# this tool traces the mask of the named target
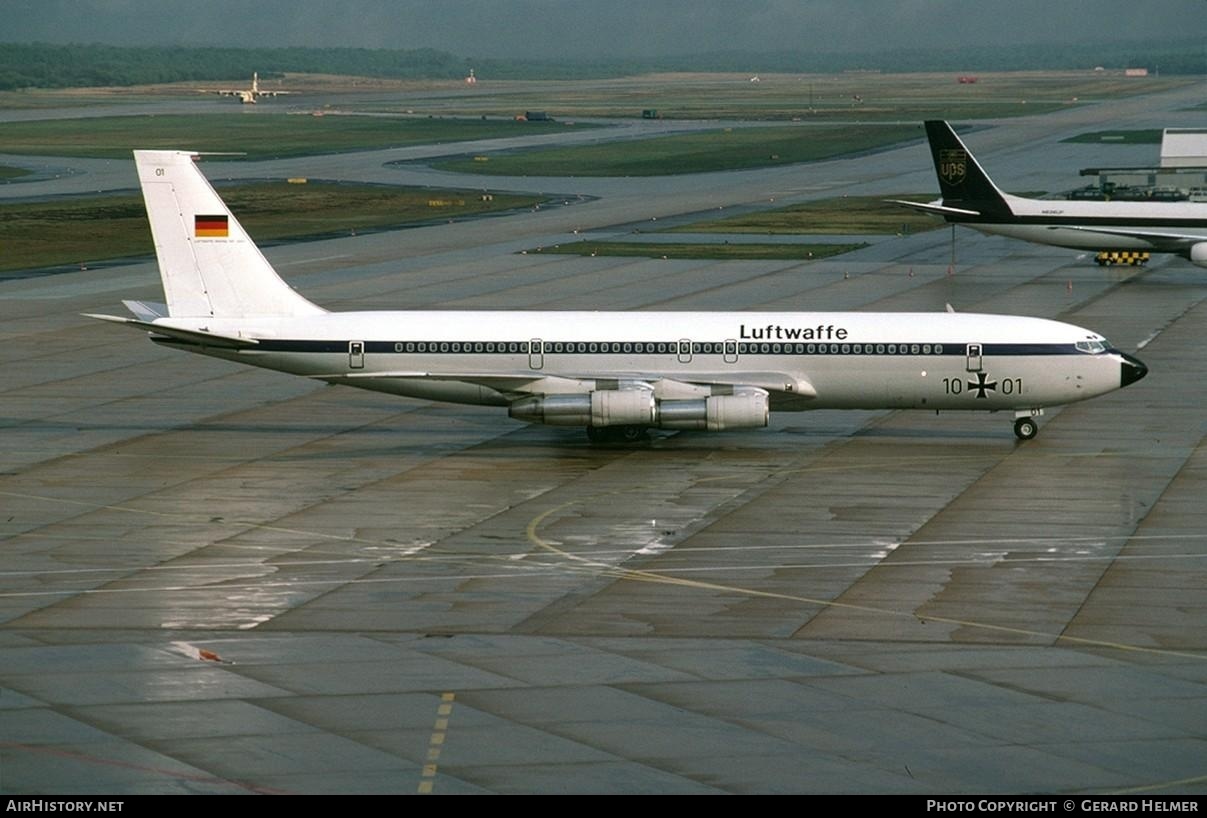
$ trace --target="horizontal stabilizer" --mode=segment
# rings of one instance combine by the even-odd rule
[[[98,314],[82,314],[87,317],[146,330],[154,335],[209,347],[236,349],[250,348],[258,345],[258,340],[198,330],[184,329],[131,318]]]
[[[131,300],[123,300],[123,304],[139,319],[145,321],[150,322],[160,318],[168,317],[169,313],[167,305],[162,303]]]
[[[937,203],[920,203],[901,200],[886,200],[887,202],[903,206],[920,211],[946,217],[949,216],[962,218],[975,217],[982,215],[979,211],[952,207]]]

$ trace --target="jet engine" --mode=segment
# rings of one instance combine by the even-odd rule
[[[768,393],[761,391],[726,396],[712,396],[697,400],[663,400],[658,403],[658,427],[670,429],[705,429],[709,431],[737,428],[758,428],[767,426],[769,411]]]
[[[1207,242],[1200,242],[1191,246],[1188,256],[1189,260],[1197,266],[1203,267],[1207,267]]]
[[[599,390],[584,394],[534,396],[511,403],[508,412],[511,417],[522,421],[552,425],[591,426],[601,427],[625,425],[642,426],[656,426],[657,408],[653,392],[647,389],[626,389],[622,390]]]
[[[760,389],[732,395],[713,396],[684,400],[655,399],[653,392],[646,389],[623,389],[618,390],[598,390],[583,394],[558,394],[527,397],[512,403],[508,410],[511,417],[525,422],[564,426],[612,427],[619,426],[656,427],[670,429],[696,429],[713,431],[736,428],[758,428],[768,425],[769,395]]]

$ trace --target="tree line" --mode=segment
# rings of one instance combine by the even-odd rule
[[[859,53],[818,52],[724,53],[652,58],[606,59],[513,59],[464,57],[433,49],[286,48],[122,47],[93,44],[72,45],[0,43],[0,90],[140,85],[177,82],[232,80],[259,73],[316,73],[400,79],[454,79],[463,77],[471,66],[481,75],[502,79],[571,79],[609,77],[661,71],[708,71],[828,73],[860,69],[890,72],[931,71],[997,71],[1143,67],[1169,74],[1207,74],[1207,50],[1198,39],[1181,41],[1056,44],[988,48],[914,49]]]

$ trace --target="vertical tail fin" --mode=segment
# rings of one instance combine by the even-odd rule
[[[133,151],[152,233],[169,313],[172,317],[185,316],[243,317],[252,316],[297,316],[317,314],[325,311],[300,296],[280,278],[196,166],[194,153],[175,151]]]
[[[1009,217],[1013,214],[1005,196],[985,172],[948,123],[939,119],[924,122],[941,191],[943,206],[976,211],[986,217]]]

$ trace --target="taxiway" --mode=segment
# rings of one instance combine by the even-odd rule
[[[268,255],[299,291],[329,308],[750,309],[957,309],[1057,317],[1101,332],[1151,367],[1146,380],[1105,398],[1048,413],[1035,440],[1017,443],[1005,416],[890,412],[775,414],[767,431],[656,435],[644,448],[591,448],[578,430],[523,426],[497,411],[393,399],[175,353],[79,314],[114,310],[121,299],[158,297],[153,262],[0,283],[0,791],[8,793],[1202,793],[1207,791],[1207,356],[1207,274],[1186,262],[1161,256],[1145,269],[1100,269],[1074,253],[961,231],[953,270],[948,230],[884,239],[854,253],[819,263],[667,261],[518,254],[582,231],[629,233],[632,222],[766,200],[928,188],[929,161],[921,144],[853,161],[671,180],[541,180],[542,187],[595,200],[509,217],[272,248]],[[1185,92],[1010,122],[974,144],[997,178],[1019,187],[1094,163],[1094,146],[1058,144],[1059,138],[1108,121],[1113,129],[1181,119]],[[448,177],[385,152],[291,161],[319,176],[444,183]],[[490,186],[534,188],[532,180],[489,180]],[[246,169],[293,172],[294,163]]]

